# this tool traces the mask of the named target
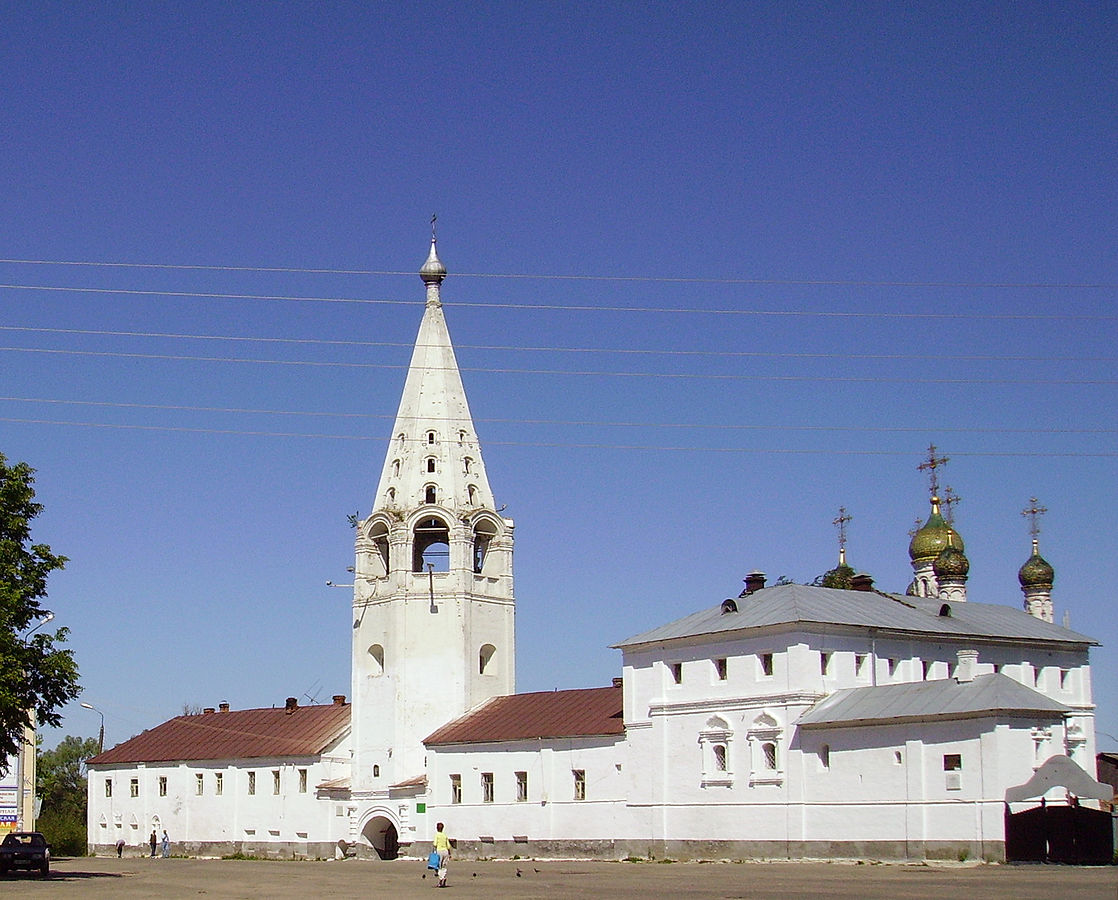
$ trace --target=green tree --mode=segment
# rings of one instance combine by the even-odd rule
[[[97,738],[81,738],[67,735],[55,749],[38,752],[38,778],[39,794],[42,799],[42,810],[37,822],[38,829],[43,832],[56,853],[84,856],[87,846],[86,820],[87,816],[86,761],[98,752]]]
[[[60,707],[79,695],[78,670],[71,650],[58,647],[66,640],[68,630],[62,627],[54,633],[28,633],[50,614],[40,603],[46,595],[46,580],[51,572],[64,566],[66,558],[52,553],[48,545],[31,543],[31,521],[42,511],[42,505],[34,501],[33,469],[23,462],[8,466],[5,456],[0,453],[0,758],[17,753],[24,727],[32,724],[32,713],[41,724],[57,727],[61,722]]]

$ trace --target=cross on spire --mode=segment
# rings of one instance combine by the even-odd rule
[[[949,460],[947,456],[937,457],[936,454],[937,449],[934,444],[930,444],[928,450],[928,459],[917,466],[919,471],[929,471],[929,479],[931,495],[935,498],[938,494],[938,477],[935,470],[945,465]]]
[[[436,238],[436,227],[437,215],[432,213],[431,220],[431,232],[432,242],[435,242]]]
[[[1021,511],[1021,515],[1029,519],[1030,523],[1029,532],[1035,543],[1040,532],[1038,520],[1039,517],[1048,512],[1047,508],[1039,506],[1037,498],[1033,497],[1030,500],[1030,507]]]
[[[909,537],[914,537],[917,533],[921,529],[923,524],[921,519],[918,515],[914,520],[914,526],[908,530]]]
[[[846,529],[846,524],[853,520],[852,516],[848,515],[845,506],[840,506],[839,511],[839,515],[834,519],[832,524],[837,527],[839,535],[839,566],[846,565],[845,553],[847,536]]]
[[[954,492],[951,486],[946,486],[943,502],[945,510],[945,520],[950,525],[954,525],[954,509],[955,505],[961,502],[962,498]]]

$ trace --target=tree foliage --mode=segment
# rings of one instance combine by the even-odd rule
[[[44,833],[56,854],[84,855],[87,847],[86,820],[87,816],[86,761],[98,752],[98,739],[68,736],[53,750],[38,753],[38,785],[43,808],[37,822],[37,828]]]
[[[0,757],[16,754],[24,728],[32,723],[32,712],[40,723],[51,726],[60,725],[60,707],[79,695],[78,670],[71,650],[61,648],[68,634],[67,629],[29,634],[50,612],[40,603],[46,596],[47,577],[53,571],[63,568],[67,558],[52,553],[48,545],[31,543],[31,522],[43,507],[35,501],[33,469],[23,462],[8,466],[5,456],[0,453]]]

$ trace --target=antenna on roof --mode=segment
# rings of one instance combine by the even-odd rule
[[[316,705],[318,694],[322,691],[322,680],[315,680],[301,696],[307,700],[310,705]]]

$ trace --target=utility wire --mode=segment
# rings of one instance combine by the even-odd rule
[[[1077,429],[1065,428],[989,428],[957,427],[937,425],[933,428],[912,426],[835,425],[796,425],[712,423],[678,423],[658,421],[606,421],[475,417],[473,421],[489,424],[578,427],[656,428],[690,430],[886,433],[918,433],[1001,434],[1072,434],[1097,435],[1118,433],[1118,428]],[[56,405],[69,405],[116,409],[214,413],[246,415],[263,415],[374,420],[397,420],[399,416],[387,414],[255,408],[136,403],[31,397],[0,396],[0,402],[38,403]],[[458,421],[450,417],[441,418],[421,417],[422,421],[441,422]]]
[[[1118,379],[1014,379],[926,378],[859,376],[716,373],[690,373],[508,368],[482,367],[458,367],[456,371],[509,375],[642,378],[684,380],[868,383],[956,385],[997,385],[1104,386],[1118,384]],[[300,360],[284,360],[236,357],[217,357],[38,348],[0,346],[0,352],[6,352],[148,360],[236,363],[304,367],[390,370],[408,369],[409,365],[401,364]],[[454,367],[426,367],[430,371],[455,371]]]
[[[871,312],[836,310],[807,310],[750,308],[744,309],[684,307],[622,306],[598,304],[545,304],[485,302],[454,300],[455,307],[540,311],[687,314],[791,318],[813,317],[835,319],[960,320],[1031,321],[1118,321],[1118,315],[1066,313],[1052,314],[1030,313],[930,312]],[[176,298],[348,304],[398,305],[421,306],[425,301],[394,299],[176,291],[13,284],[0,284],[0,289],[29,291]]]
[[[719,278],[683,276],[518,273],[454,272],[454,278],[484,278],[530,280],[562,280],[754,285],[767,286],[828,286],[1005,289],[1113,289],[1118,287],[1116,283],[1038,282],[1001,282],[799,279]],[[139,263],[25,259],[0,259],[0,264],[180,271],[196,271],[377,276],[417,276],[417,271],[216,265]]]
[[[619,451],[698,452],[790,455],[878,456],[911,457],[911,450],[856,449],[805,449],[726,447],[702,447],[691,445],[616,444],[595,442],[535,442],[486,440],[486,446],[612,450]],[[0,421],[12,423],[96,428],[103,429],[266,437],[324,439],[388,443],[391,438],[321,433],[309,433],[146,425],[0,417]],[[1093,452],[1015,451],[952,451],[952,455],[961,457],[1030,458],[1118,458],[1118,451]],[[937,432],[936,428],[930,427],[927,432]]]
[[[1118,357],[1072,357],[1045,355],[1042,359],[1034,355],[967,355],[935,354],[805,353],[781,351],[744,351],[661,349],[653,348],[531,346],[456,344],[454,349],[491,352],[510,352],[681,356],[726,358],[835,359],[901,361],[965,361],[988,362],[1071,362],[1118,363]],[[58,328],[0,325],[0,331],[27,333],[208,341],[242,343],[286,344],[349,347],[424,348],[433,346],[400,341],[374,341],[178,333]]]

